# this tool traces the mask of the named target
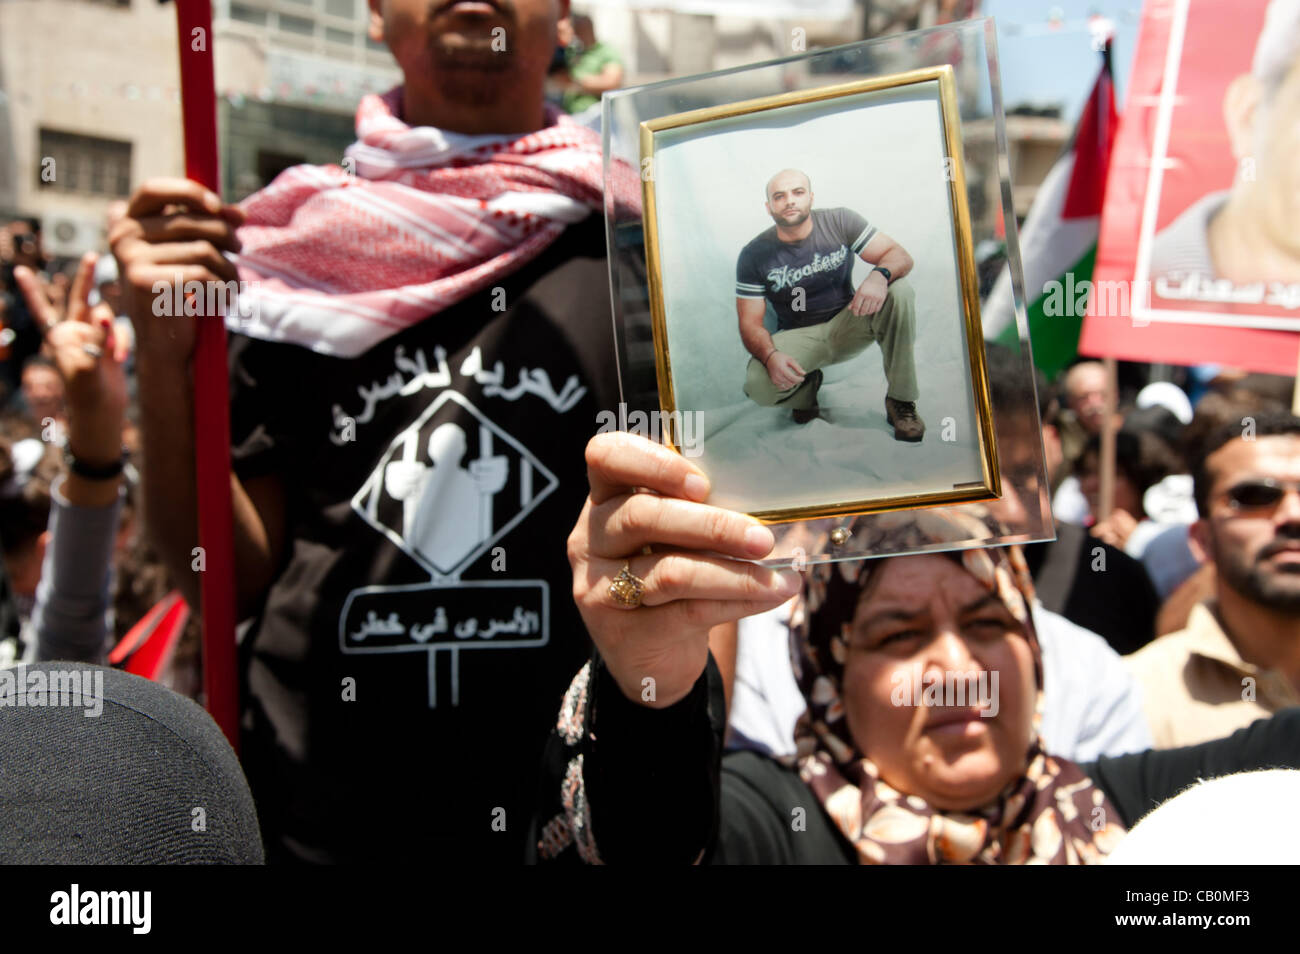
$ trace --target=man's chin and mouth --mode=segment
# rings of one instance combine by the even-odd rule
[[[1295,578],[1300,577],[1300,543],[1266,548],[1255,561],[1255,573],[1268,577],[1281,578],[1288,587],[1300,585]]]
[[[1251,569],[1247,572],[1219,567],[1219,573],[1221,580],[1246,599],[1265,607],[1287,614],[1300,614],[1300,552],[1288,547],[1270,552],[1266,551],[1255,560]]]
[[[438,66],[497,71],[506,69],[513,58],[503,53],[509,49],[514,20],[511,7],[494,0],[448,0],[433,7],[429,22],[435,28],[431,44]],[[507,30],[503,49],[501,29]]]
[[[445,31],[434,37],[430,45],[434,69],[442,73],[445,81],[450,81],[456,72],[466,73],[466,78],[488,74],[505,74],[519,65],[519,57],[508,55],[500,50],[500,42],[488,31],[467,30],[463,32],[455,31]]]
[[[490,36],[485,42],[477,42],[475,38],[466,39],[458,38],[459,41],[447,42],[448,38],[444,37],[434,47],[434,63],[437,68],[443,70],[469,70],[486,73],[499,73],[509,70],[514,63],[511,58],[492,48]]]

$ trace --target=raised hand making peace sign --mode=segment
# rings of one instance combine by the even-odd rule
[[[131,342],[115,330],[113,312],[106,304],[89,305],[89,297],[97,255],[88,252],[80,261],[72,286],[65,320],[59,321],[40,284],[38,275],[23,266],[15,267],[14,276],[35,318],[48,329],[44,346],[64,379],[66,397],[68,450],[80,461],[93,467],[109,466],[120,459],[122,426],[127,402],[127,388],[124,364]],[[69,498],[80,497],[73,502],[91,506],[104,505],[117,498],[117,481],[85,482],[91,500],[76,492],[69,482]]]

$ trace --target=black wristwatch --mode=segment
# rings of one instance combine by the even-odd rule
[[[875,265],[872,270],[882,273],[886,279],[888,285],[892,280],[892,272],[888,269],[879,265]]]
[[[125,447],[121,455],[116,461],[106,464],[92,464],[78,458],[69,450],[65,448],[64,453],[66,465],[70,471],[85,479],[102,481],[114,479],[123,473],[127,456]]]

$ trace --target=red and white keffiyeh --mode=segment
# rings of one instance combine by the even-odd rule
[[[356,113],[359,140],[346,150],[345,167],[296,165],[242,203],[248,221],[237,231],[243,247],[236,259],[241,285],[238,314],[228,316],[228,327],[257,338],[297,344],[325,354],[351,357],[494,283],[538,254],[571,224],[602,208],[602,155],[599,135],[548,106],[546,128],[523,135],[466,136],[430,127],[410,127],[399,118],[403,92],[400,86],[382,95],[366,95]],[[634,170],[618,164],[613,200],[618,209],[639,209],[639,180]]]

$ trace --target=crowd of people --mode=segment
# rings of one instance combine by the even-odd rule
[[[354,178],[335,167],[295,167],[236,207],[187,179],[150,179],[110,213],[107,250],[72,263],[46,261],[32,222],[5,228],[0,373],[9,391],[0,427],[0,537],[4,552],[2,662],[105,664],[173,592],[199,607],[193,356],[197,317],[158,317],[155,300],[178,284],[240,282],[245,296],[230,336],[231,483],[239,619],[240,758],[233,813],[256,811],[260,849],[237,818],[229,859],[272,862],[541,861],[1094,863],[1106,859],[1143,815],[1200,779],[1300,764],[1300,420],[1288,413],[1291,382],[1219,370],[1187,384],[1150,383],[1112,405],[1103,366],[1083,359],[1028,401],[1046,456],[1055,542],[989,547],[1033,500],[1018,499],[1019,477],[995,503],[846,521],[858,551],[896,553],[899,541],[965,549],[776,570],[762,564],[782,530],[708,504],[709,478],[685,458],[633,434],[596,434],[598,415],[618,402],[608,284],[603,209],[637,202],[636,171],[605,196],[599,136],[549,103],[558,43],[596,47],[589,23],[571,21],[566,0],[527,0],[471,12],[409,0],[371,1],[371,37],[391,49],[405,82],[359,105]],[[192,622],[159,677],[181,694],[198,697],[197,626]],[[898,686],[919,675],[962,682],[971,694],[958,706],[898,698]],[[101,840],[113,852],[176,820],[159,791],[152,816],[117,819],[126,834]],[[622,80],[605,55],[568,71],[590,97]],[[1117,426],[1113,504],[1102,512],[1102,430]],[[988,345],[992,388],[1014,387],[1016,354]],[[168,859],[214,856],[185,837]],[[1025,467],[1008,440],[1003,467]]]
[[[52,585],[79,586],[86,569],[93,587],[83,594],[107,603],[106,613],[98,604],[79,607],[80,620],[98,628],[77,656],[101,662],[174,588],[138,521],[138,474],[131,460],[140,452],[132,352],[133,336],[113,256],[99,253],[69,260],[44,255],[38,220],[16,220],[0,229],[0,301],[6,350],[0,360],[0,472],[5,480],[0,500],[0,538],[4,552],[0,589],[10,595],[0,612],[0,661],[8,663],[43,655],[38,650],[38,590],[43,579],[47,596],[39,605],[49,615]],[[189,696],[198,694],[199,628],[195,619],[182,630],[159,675],[168,685]],[[116,472],[96,481],[69,468],[70,454],[90,467],[107,466]],[[109,507],[94,538],[78,534],[93,519],[76,508]],[[126,211],[125,201],[109,205],[106,226],[111,227]],[[62,519],[70,528],[57,535],[53,531],[70,507],[75,516]],[[68,564],[61,576],[46,570],[61,558]]]

